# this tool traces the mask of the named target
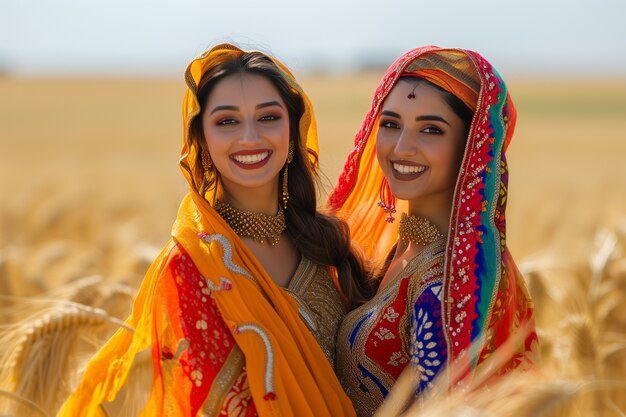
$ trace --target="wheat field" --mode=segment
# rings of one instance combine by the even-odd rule
[[[142,276],[166,240],[186,185],[177,164],[181,141],[181,103],[184,86],[182,80],[142,79],[42,79],[0,78],[0,325],[0,335],[21,334],[21,338],[0,336],[0,415],[54,415],[85,359],[118,327],[127,314]],[[512,416],[626,416],[626,150],[626,79],[580,79],[512,79],[508,84],[518,111],[518,125],[508,153],[510,172],[508,215],[508,244],[528,282],[535,301],[543,367],[541,374],[520,375],[486,391],[477,388],[457,395],[447,402],[431,401],[409,410],[405,415]],[[321,200],[336,178],[382,73],[371,72],[346,75],[306,75],[300,78],[314,104],[319,128],[323,190]],[[62,358],[52,367],[46,355]],[[398,415],[403,411],[388,409],[382,415]],[[69,385],[56,386],[61,379]]]

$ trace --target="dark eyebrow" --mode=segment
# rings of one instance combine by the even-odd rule
[[[415,121],[439,121],[444,123],[450,126],[450,123],[443,118],[439,116],[433,115],[426,115],[424,116],[420,116],[416,117]]]
[[[397,113],[387,110],[383,110],[381,113],[381,115],[390,116],[399,119],[401,119],[400,115]]]
[[[217,106],[210,112],[210,116],[211,115],[218,111],[223,110],[229,110],[238,111],[239,109],[239,107],[230,105],[219,105],[221,106]]]
[[[262,103],[256,106],[255,105],[255,109],[260,109],[262,108],[274,106],[283,107],[278,101],[272,101],[268,102]]]
[[[416,117],[415,121],[439,121],[444,123],[450,126],[450,123],[443,118],[439,116],[433,115],[426,115],[424,116],[420,116]],[[397,113],[387,110],[381,111],[381,115],[389,116],[394,118],[401,119],[401,116]]]
[[[238,111],[240,107],[229,105],[219,105],[221,106],[216,106],[210,113],[210,115],[214,114],[215,112],[223,110],[227,110]],[[260,109],[273,106],[284,107],[277,101],[269,101],[271,102],[267,102],[259,104],[255,107],[256,110]]]

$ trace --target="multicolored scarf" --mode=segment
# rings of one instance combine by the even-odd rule
[[[516,119],[516,112],[503,80],[491,64],[476,52],[459,49],[445,49],[429,46],[410,50],[391,65],[375,92],[372,104],[357,135],[338,182],[329,199],[331,210],[350,224],[354,239],[371,259],[381,264],[397,240],[398,222],[390,223],[386,221],[387,214],[377,206],[384,175],[377,162],[375,148],[378,120],[383,102],[401,77],[410,75],[425,78],[460,98],[475,111],[456,185],[445,256],[443,307],[445,336],[448,348],[448,364],[465,360],[470,371],[513,336],[520,339],[512,349],[508,363],[502,367],[501,372],[531,362],[537,339],[534,329],[533,307],[523,280],[506,246],[505,219],[508,173],[505,152],[512,137]],[[406,202],[400,201],[395,209],[406,212]]]
[[[274,283],[247,247],[213,209],[207,201],[213,201],[213,190],[202,196],[198,192],[204,171],[198,166],[198,139],[192,137],[191,122],[201,111],[195,92],[204,73],[222,60],[240,56],[246,52],[228,44],[221,44],[190,63],[186,73],[187,88],[183,105],[184,138],[180,162],[181,168],[190,186],[190,191],[181,204],[172,232],[173,238],[156,260],[146,275],[135,301],[132,314],[126,323],[136,330],[132,334],[124,330],[118,331],[89,363],[80,385],[59,412],[58,416],[104,416],[99,404],[112,400],[125,384],[137,353],[151,348],[154,373],[150,399],[141,416],[195,417],[205,401],[223,393],[224,387],[219,386],[221,376],[228,372],[229,356],[236,345],[243,355],[250,391],[259,416],[354,416],[354,411],[322,350],[299,316],[297,303]],[[300,138],[309,155],[310,169],[316,170],[318,152],[316,126],[311,103],[291,74],[280,62],[270,58],[280,69],[293,90],[303,98],[306,109],[300,121]],[[202,342],[205,330],[211,331],[211,322],[198,314],[190,299],[213,300],[227,329],[222,345],[202,354],[191,347]],[[186,276],[183,271],[190,259],[200,276]],[[177,250],[181,246],[185,254]]]

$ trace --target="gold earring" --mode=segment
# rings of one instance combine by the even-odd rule
[[[202,165],[204,169],[204,173],[207,180],[210,178],[213,166],[213,164],[210,155],[207,151],[203,150],[202,151],[201,153]]]
[[[288,155],[283,176],[282,193],[282,197],[283,207],[286,211],[288,204],[289,197],[288,188],[288,169],[289,163],[293,160],[294,154],[294,147],[293,142],[290,141]]]
[[[293,142],[290,141],[289,143],[289,147],[287,160],[287,164],[288,164],[293,160],[294,154],[294,147]]]

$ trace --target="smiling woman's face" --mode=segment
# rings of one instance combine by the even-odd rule
[[[401,79],[389,94],[382,106],[376,142],[377,156],[380,165],[394,195],[401,200],[407,200],[412,204],[429,204],[451,200],[464,150],[466,138],[466,127],[464,122],[445,101],[441,92],[427,83]],[[415,97],[409,98],[412,93]]]
[[[279,92],[269,80],[262,75],[243,73],[228,76],[218,82],[208,97],[202,116],[203,131],[207,147],[215,167],[219,173],[222,184],[227,192],[235,187],[239,189],[263,187],[278,181],[277,177],[287,158],[289,146],[289,116],[287,108]]]

